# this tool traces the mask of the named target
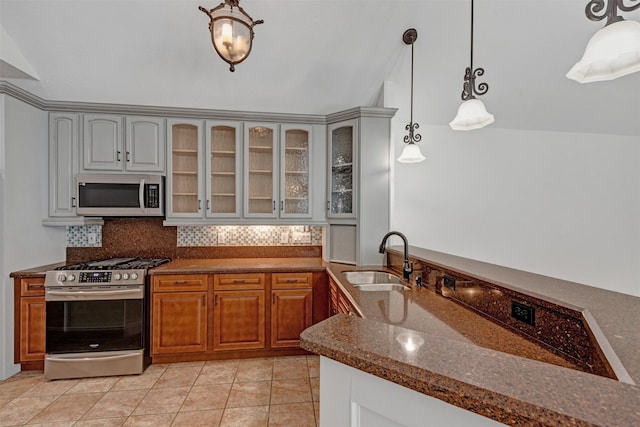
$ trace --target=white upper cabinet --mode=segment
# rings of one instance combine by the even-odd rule
[[[49,217],[75,217],[76,196],[75,177],[78,170],[78,134],[79,130],[78,119],[78,114],[68,113],[50,113],[49,118]]]
[[[242,183],[242,139],[243,127],[241,122],[213,121],[206,121],[206,188],[207,200],[206,213],[207,217],[228,218],[240,218],[242,210],[242,201],[241,197]]]
[[[297,125],[281,125],[280,134],[280,216],[284,218],[308,218],[312,216],[312,166],[311,143],[312,127]]]
[[[168,148],[169,154],[167,185],[166,193],[167,207],[166,217],[171,218],[202,218],[204,211],[204,199],[203,162],[203,124],[202,120],[177,119],[168,119],[167,125],[168,131]]]
[[[357,218],[358,184],[357,174],[358,162],[357,144],[358,138],[358,118],[338,123],[332,124],[328,127],[328,136],[329,140],[328,147],[329,178],[328,187],[328,218]]]
[[[165,119],[152,117],[130,116],[125,117],[125,169],[129,171],[142,172],[150,172],[165,173],[165,168],[166,139],[165,132]]]
[[[258,218],[276,218],[278,214],[278,167],[278,126],[273,124],[245,123],[244,130],[245,149],[244,154],[245,179],[244,188],[245,199],[244,206],[244,216]]]
[[[85,114],[83,120],[83,155],[82,170],[87,171],[122,171],[163,173],[165,169],[165,159],[166,143],[164,119],[160,118],[134,116],[123,118],[123,116],[95,114]]]

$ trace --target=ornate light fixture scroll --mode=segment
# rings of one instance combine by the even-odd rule
[[[414,132],[419,128],[419,124],[413,122],[413,81],[414,59],[414,52],[413,45],[417,38],[417,30],[412,28],[407,30],[403,33],[403,40],[405,44],[411,44],[411,96],[410,119],[410,123],[405,126],[405,128],[409,133],[404,138],[404,143],[406,144],[401,154],[397,159],[400,163],[416,163],[424,161],[425,159],[421,152],[419,146],[415,144],[421,140],[421,135]]]
[[[595,33],[588,43],[582,59],[576,63],[566,75],[570,79],[583,83],[610,80],[640,71],[640,22],[625,19],[618,15],[618,9],[627,12],[640,8],[640,3],[633,5],[625,6],[625,0],[590,0],[585,9],[585,14],[590,21],[600,21],[606,18],[606,25]],[[629,0],[633,2],[638,0]]]
[[[476,86],[476,78],[484,74],[484,68],[473,68],[473,52],[474,30],[474,1],[471,0],[471,38],[470,61],[470,66],[465,69],[463,88],[461,98],[463,101],[459,108],[456,116],[449,124],[453,130],[469,130],[481,128],[494,122],[494,116],[487,112],[486,108],[483,102],[475,97],[483,95],[487,92],[489,88],[488,84],[483,82]]]
[[[235,65],[244,61],[249,55],[251,51],[254,34],[253,27],[264,22],[263,20],[254,21],[239,5],[239,0],[224,0],[224,2],[209,11],[200,5],[199,9],[210,17],[209,30],[211,34],[212,42],[215,50],[222,59],[230,65],[230,72],[235,71]]]

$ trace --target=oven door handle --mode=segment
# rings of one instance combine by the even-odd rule
[[[146,207],[144,203],[145,183],[146,182],[145,178],[141,178],[140,180],[139,189],[139,204],[141,209],[145,209]]]
[[[48,356],[45,358],[49,361],[68,363],[73,362],[87,362],[91,361],[91,362],[99,360],[118,360],[136,357],[140,357],[138,353],[129,353],[131,354],[126,354],[110,356],[93,357],[71,358],[59,358]]]
[[[47,296],[57,297],[55,298],[64,297],[75,297],[72,299],[77,299],[96,300],[102,298],[123,297],[126,299],[139,299],[143,297],[144,292],[140,289],[126,289],[124,290],[102,291],[63,291],[47,290],[45,296],[45,301]],[[129,294],[129,298],[125,297]]]

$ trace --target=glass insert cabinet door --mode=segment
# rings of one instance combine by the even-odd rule
[[[277,164],[278,160],[277,145],[277,125],[269,124],[259,124],[245,123],[244,137],[245,141],[245,203],[244,214],[248,217],[277,217],[277,182],[278,172]]]
[[[310,154],[311,126],[281,125],[281,164],[280,213],[280,217],[311,217],[310,183],[311,179],[311,159]]]
[[[329,126],[329,175],[328,216],[334,218],[356,218],[357,187],[356,178],[357,159],[356,146],[357,119],[345,122],[337,123]]]
[[[238,193],[241,188],[242,126],[240,122],[217,122],[207,121],[207,132],[206,137],[207,151],[209,155],[209,162],[207,166],[207,174],[209,178],[207,182],[207,216],[214,217],[240,217],[241,211],[241,201]]]
[[[169,129],[168,136],[171,156],[169,191],[167,197],[169,198],[168,215],[186,217],[196,217],[201,216],[203,194],[201,189],[200,178],[202,172],[200,150],[202,131],[202,121],[188,120],[180,121],[171,119],[168,123]]]

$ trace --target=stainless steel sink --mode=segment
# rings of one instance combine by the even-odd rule
[[[353,284],[354,287],[361,291],[399,291],[408,290],[411,288],[403,284],[395,283],[376,283],[374,284]]]
[[[410,288],[402,283],[400,277],[390,273],[379,271],[353,271],[343,273],[348,281],[357,289],[361,291],[395,291],[409,290]]]

